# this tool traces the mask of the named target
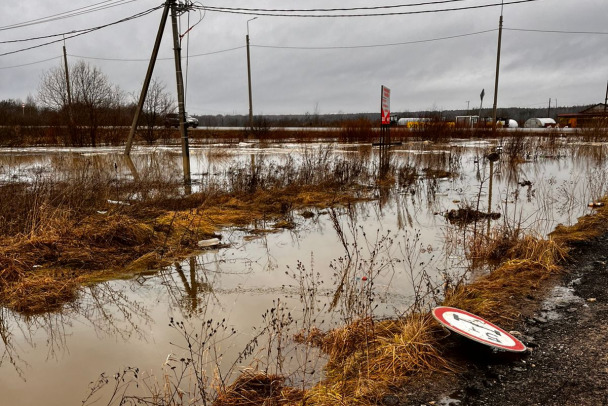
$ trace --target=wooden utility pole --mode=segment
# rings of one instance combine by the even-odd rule
[[[608,104],[608,82],[607,80],[607,85],[606,92],[604,108],[604,113],[606,113]]]
[[[134,136],[136,131],[140,115],[143,109],[143,107],[147,94],[158,54],[159,49],[171,4],[175,3],[175,0],[168,0],[165,4],[164,10],[161,19],[150,61],[136,110],[129,135],[127,141],[124,154],[128,156],[130,153]]]
[[[247,30],[246,41],[247,59],[248,81],[248,85],[249,107],[249,127],[252,132],[253,130],[253,118],[252,95],[251,73],[250,60],[250,47],[249,30],[248,25],[250,21],[257,19],[257,17],[247,20]]]
[[[501,0],[501,14],[499,20],[499,30],[498,37],[497,56],[496,64],[495,83],[494,91],[493,114],[492,116],[493,120],[492,127],[494,133],[496,130],[496,125],[497,103],[498,92],[499,74],[500,65],[501,47],[502,30],[503,22],[503,6]]]
[[[549,102],[548,109],[547,117],[550,118],[551,106],[551,98],[549,98]]]
[[[182,153],[184,177],[184,181],[186,185],[190,185],[191,181],[190,167],[189,150],[187,128],[185,121],[185,108],[183,79],[181,61],[181,49],[177,21],[177,6],[175,0],[171,0],[171,15],[174,46],[174,54],[176,75],[178,103],[178,109],[180,120],[180,130],[182,145]]]
[[[63,47],[63,51],[64,65],[66,81],[66,85],[68,101],[68,112],[70,123],[71,124],[73,123],[72,106],[71,90],[69,76],[69,71],[67,59],[67,53],[66,48],[64,43]]]

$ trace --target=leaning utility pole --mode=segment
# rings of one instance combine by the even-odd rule
[[[188,192],[191,179],[187,128],[185,124],[184,95],[184,91],[181,61],[181,51],[179,35],[177,27],[177,7],[176,0],[167,0],[164,6],[164,10],[162,15],[153,50],[135,114],[125,149],[125,155],[129,155],[141,112],[142,112],[154,68],[167,19],[170,11],[171,11],[172,26],[174,43],[174,52],[177,86],[179,115],[180,119],[180,130],[182,145],[184,180],[187,187],[186,191]]]
[[[496,124],[497,102],[499,77],[499,75],[501,49],[502,28],[503,24],[503,3],[501,0],[501,14],[499,20],[499,30],[498,37],[497,56],[496,64],[495,83],[494,93],[493,112],[493,117],[492,115],[493,120],[492,127],[494,133],[496,130]]]
[[[180,120],[180,131],[182,143],[182,153],[184,177],[184,181],[186,185],[190,185],[191,180],[190,169],[189,149],[188,140],[187,127],[185,124],[184,91],[182,70],[181,61],[181,49],[177,23],[177,7],[175,1],[171,0],[171,15],[174,45],[174,55],[177,85],[178,103],[178,109]]]
[[[68,111],[69,119],[71,124],[73,123],[72,106],[71,90],[69,76],[69,72],[67,59],[67,55],[65,43],[64,41],[63,49],[63,53],[65,72],[66,81],[66,85],[68,101]]]
[[[164,10],[161,19],[150,61],[136,110],[129,135],[127,141],[124,154],[129,156],[133,140],[137,127],[140,115],[143,109],[143,108],[149,87],[156,61],[164,30],[167,18],[171,5],[176,0],[168,0],[165,4]]]

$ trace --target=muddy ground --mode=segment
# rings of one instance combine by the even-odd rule
[[[463,371],[459,376],[433,376],[422,384],[411,385],[401,390],[398,397],[388,396],[383,403],[394,405],[494,405],[608,405],[608,233],[593,240],[577,246],[571,254],[571,263],[566,266],[566,272],[536,300],[530,313],[516,328],[515,333],[530,349],[523,355],[493,352],[490,348],[452,334],[448,337],[453,355],[459,356]]]

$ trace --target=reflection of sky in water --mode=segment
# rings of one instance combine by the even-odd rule
[[[178,333],[168,326],[169,319],[183,320],[192,331],[208,320],[227,319],[227,325],[236,329],[236,335],[220,344],[226,365],[232,364],[237,354],[264,324],[262,316],[278,299],[297,320],[302,314],[300,272],[315,275],[316,322],[324,330],[352,316],[344,296],[333,311],[327,311],[341,276],[337,275],[347,255],[328,211],[322,210],[309,220],[295,212],[296,229],[252,238],[242,230],[223,230],[222,235],[229,248],[207,252],[155,274],[83,288],[80,302],[68,305],[65,312],[26,319],[2,310],[2,331],[10,343],[0,364],[0,386],[5,404],[18,405],[42,404],[55,405],[75,404],[85,397],[88,383],[104,371],[109,375],[130,365],[158,374],[169,352],[181,355],[181,349],[169,343],[184,344]],[[413,143],[392,149],[392,163],[413,165],[419,172],[426,168],[443,169],[458,168],[458,176],[450,179],[419,179],[411,186],[393,189],[374,201],[336,210],[338,223],[357,269],[346,281],[353,297],[365,301],[365,291],[373,280],[375,315],[388,317],[405,311],[413,295],[411,278],[424,269],[435,284],[442,284],[442,273],[458,274],[466,265],[462,250],[462,233],[439,215],[466,203],[483,211],[488,211],[490,165],[482,156],[493,141],[464,141],[437,148],[430,144]],[[503,214],[493,225],[507,221],[543,237],[559,223],[570,223],[589,211],[586,203],[606,193],[605,146],[585,144],[560,144],[561,159],[545,158],[541,143],[537,143],[526,162],[511,167],[504,159],[494,164],[491,211]],[[120,155],[122,148],[80,150],[54,148],[48,149],[0,150],[0,181],[31,180],[38,176],[67,177],[75,165],[92,165],[111,176],[130,177],[130,170]],[[250,163],[252,153],[258,162],[301,162],[305,147],[298,144],[272,145],[264,149],[248,142],[232,146],[212,145],[192,148],[192,179],[203,184],[213,177],[220,179],[233,167]],[[140,148],[133,153],[133,162],[138,171],[158,171],[179,180],[181,159],[178,148]],[[370,166],[377,160],[377,151],[363,146],[336,145],[333,153],[349,157],[357,152],[370,155]],[[368,281],[361,280],[369,268],[383,270]],[[531,187],[517,185],[529,179]]]

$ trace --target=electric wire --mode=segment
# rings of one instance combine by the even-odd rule
[[[536,2],[542,0],[512,0],[512,1],[471,6],[437,9],[409,11],[378,13],[354,14],[291,14],[270,12],[248,11],[247,9],[235,10],[231,10],[224,8],[203,6],[205,10],[215,12],[233,14],[277,17],[321,18],[345,18],[368,17],[411,15],[424,14],[445,12],[469,10],[478,9],[501,6]]]
[[[342,46],[326,46],[312,47],[290,46],[253,45],[252,47],[260,48],[283,49],[308,50],[322,50],[349,49],[372,48],[386,47],[406,45],[424,43],[433,42],[464,37],[478,35],[498,31],[498,29],[489,29],[486,30],[470,33],[427,39],[407,41],[394,43],[378,44],[364,45]]]
[[[92,5],[79,8],[65,12],[22,22],[0,27],[0,31],[21,28],[33,25],[45,23],[73,17],[99,11],[134,2],[140,0],[107,0]]]
[[[512,28],[504,28],[503,26],[503,30],[511,31],[530,32],[546,33],[567,34],[572,34],[595,35],[608,35],[608,32],[592,31],[578,31],[556,30],[548,30],[534,29]]]
[[[10,69],[24,67],[46,62],[53,60],[63,58],[60,56],[56,56],[51,58],[50,58],[33,62],[17,65],[2,67],[0,67],[0,70]]]
[[[66,38],[59,39],[29,47],[3,53],[0,53],[0,57],[3,56],[14,54],[38,48],[49,45],[55,43],[64,41],[64,40],[76,37],[96,31],[105,28],[142,17],[151,13],[164,6],[161,5],[144,11],[122,19],[106,24],[88,29],[71,35]]]
[[[475,32],[427,39],[381,44],[340,46],[286,46],[264,45],[256,45],[252,44],[251,47],[259,48],[278,49],[309,50],[365,49],[365,48],[388,47],[441,41],[446,40],[477,35],[498,31],[495,29],[489,29]],[[503,27],[503,30],[510,31],[530,32],[564,34],[579,35],[608,35],[608,32],[592,31],[543,30],[537,29],[513,28]],[[148,62],[150,58],[109,58],[69,54],[69,56],[84,59],[121,62]],[[189,57],[193,58],[212,55],[229,52],[245,48],[245,46],[238,46],[230,48],[204,53],[194,54],[190,55],[188,50]],[[24,64],[0,67],[0,70],[23,67],[45,62],[55,59],[60,57],[51,58]],[[172,57],[157,58],[158,61],[172,60]],[[51,36],[62,35],[60,34],[55,34]]]
[[[219,6],[204,6],[207,8],[213,9],[249,11],[270,12],[324,12],[347,11],[373,10],[384,9],[390,9],[408,7],[412,7],[432,5],[467,1],[469,0],[439,0],[437,1],[430,1],[426,2],[405,4],[362,7],[340,8],[325,8],[303,9],[274,9],[252,8],[229,7]]]

